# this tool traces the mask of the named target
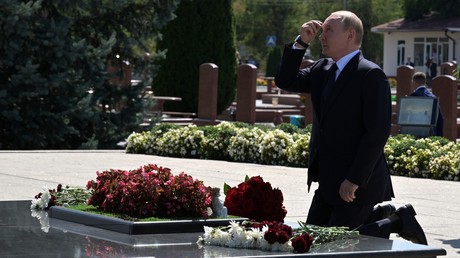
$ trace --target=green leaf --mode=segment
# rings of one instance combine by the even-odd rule
[[[223,189],[225,196],[230,188],[231,190],[231,186],[225,183],[224,184],[224,185]]]
[[[250,179],[248,175],[246,175],[245,179],[245,183],[246,182]]]

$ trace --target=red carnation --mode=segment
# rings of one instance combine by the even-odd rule
[[[314,238],[307,233],[305,233],[300,236],[297,237],[292,240],[292,247],[293,247],[295,252],[300,253],[304,253],[309,252],[311,246],[314,240]]]

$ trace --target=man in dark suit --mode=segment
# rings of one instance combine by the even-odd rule
[[[407,62],[404,64],[406,65],[414,67],[414,63],[411,61],[411,57],[409,55],[407,58]]]
[[[315,192],[307,218],[307,223],[324,226],[346,226],[353,230],[362,226],[373,212],[376,204],[390,200],[394,195],[389,171],[384,154],[384,147],[390,134],[391,124],[391,93],[386,75],[377,65],[363,58],[360,49],[363,33],[362,22],[355,14],[347,11],[339,11],[331,14],[324,22],[313,20],[305,23],[301,26],[300,33],[293,44],[286,45],[283,56],[275,81],[277,86],[286,91],[310,93],[313,107],[313,124],[310,145],[310,154],[308,174],[308,190],[314,180],[318,182],[318,188]],[[299,69],[304,54],[308,45],[316,36],[321,28],[322,32],[319,37],[324,55],[328,57],[320,59],[308,68]],[[414,219],[412,205],[402,206],[395,214],[387,214],[379,219],[403,213]],[[391,231],[402,230],[393,226]],[[366,231],[366,233],[379,236],[379,234]]]

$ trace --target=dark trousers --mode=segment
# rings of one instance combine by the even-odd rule
[[[312,201],[307,218],[307,223],[322,226],[344,226],[350,229],[356,229],[363,224],[372,212],[374,205],[367,204],[363,204],[355,202],[348,203],[341,205],[333,205],[326,202],[322,196],[319,190],[316,190],[314,195]]]
[[[381,214],[373,214],[374,205],[357,203],[353,202],[342,205],[332,205],[326,202],[318,190],[316,190],[309,210],[306,223],[321,226],[325,226],[329,227],[336,226],[344,226],[350,229],[359,231],[360,234],[383,238],[388,238],[392,232],[392,221],[387,218],[381,218]]]

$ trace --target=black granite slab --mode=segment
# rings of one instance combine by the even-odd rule
[[[142,234],[132,235],[122,233],[48,217],[46,212],[41,214],[44,218],[40,220],[31,216],[30,201],[7,201],[0,203],[0,257],[107,257],[188,257],[192,258],[207,257],[333,257],[432,257],[447,255],[445,250],[428,246],[413,244],[409,242],[384,239],[362,236],[352,239],[337,241],[314,248],[308,254],[295,254],[246,249],[237,249],[213,246],[199,247],[196,242],[201,233]]]

